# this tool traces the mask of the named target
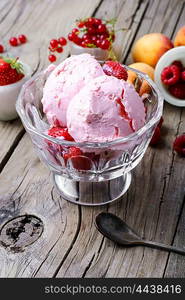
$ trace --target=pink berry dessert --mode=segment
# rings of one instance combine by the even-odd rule
[[[145,108],[142,99],[136,91],[133,85],[126,81],[128,76],[125,68],[117,62],[109,61],[102,66],[89,54],[84,54],[71,56],[56,67],[51,73],[44,86],[42,102],[44,112],[51,127],[46,134],[63,140],[81,143],[88,142],[96,143],[108,142],[125,137],[139,130],[145,123]],[[69,158],[80,156],[80,160],[76,160],[74,164],[77,169],[89,169],[90,165],[82,157],[89,157],[99,159],[100,152],[96,153],[91,151],[91,149],[84,151],[77,147],[69,147],[67,151],[61,146],[48,142],[49,152],[61,155],[66,163]]]

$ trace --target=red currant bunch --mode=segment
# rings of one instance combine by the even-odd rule
[[[114,28],[116,21],[115,19],[109,20],[106,21],[101,19],[90,17],[89,18],[77,20],[76,23],[76,28],[73,28],[71,32],[68,35],[68,40],[69,40],[82,47],[87,48],[100,48],[104,50],[110,50],[115,39],[115,32]]]
[[[55,62],[57,58],[55,54],[53,54],[54,52],[61,53],[63,52],[63,47],[67,44],[67,40],[63,37],[61,37],[57,39],[51,39],[50,42],[48,49],[49,49],[49,53],[48,60],[51,62]]]

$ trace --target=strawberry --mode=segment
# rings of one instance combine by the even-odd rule
[[[23,71],[23,67],[21,63],[19,61],[18,63],[18,58],[14,59],[15,58],[0,58],[0,86],[8,85],[14,83],[15,83],[20,80],[24,77]]]
[[[74,140],[70,134],[69,135],[67,127],[62,127],[56,126],[58,127],[51,127],[48,131],[48,135],[52,136],[53,137],[63,137],[65,140],[70,141],[74,141]]]
[[[66,166],[68,159],[70,159],[74,169],[79,170],[89,170],[91,167],[90,159],[83,156],[84,155],[82,151],[78,147],[72,146],[67,149],[67,148],[49,141],[47,141],[48,147],[49,145],[49,151],[53,154],[54,158],[56,155],[60,155],[64,158],[65,164]],[[74,141],[74,140],[68,131],[68,128],[66,127],[54,126],[56,127],[51,127],[48,131],[48,135],[49,135],[56,138],[59,137],[63,137],[64,139],[65,140],[70,141]]]
[[[65,161],[67,162],[67,161],[70,157],[73,168],[79,171],[83,171],[91,169],[91,160],[87,157],[83,153],[79,148],[73,146],[69,148],[68,152],[63,155]]]
[[[103,70],[106,75],[111,76],[117,77],[118,79],[122,79],[126,81],[128,77],[128,74],[126,70],[119,62],[115,61],[106,61],[104,65],[103,66]]]
[[[73,146],[69,148],[68,153],[66,153],[64,154],[64,158],[67,159],[73,157],[79,156],[82,155],[82,151],[78,148],[74,146]]]

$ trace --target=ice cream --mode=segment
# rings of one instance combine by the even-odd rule
[[[141,128],[145,123],[145,109],[142,99],[136,91],[133,85],[122,79],[104,73],[102,66],[89,54],[81,54],[68,58],[52,71],[45,84],[42,101],[43,105],[43,109],[51,126],[67,127],[68,132],[75,142],[106,142],[127,136]],[[118,62],[114,71],[122,73],[126,72]]]
[[[67,126],[70,134],[76,142],[105,142],[115,140],[113,139],[124,137],[136,131],[144,125],[145,119],[145,114],[143,102],[131,84],[112,76],[103,75],[93,79],[72,99],[68,107],[67,114]]]
[[[86,54],[74,55],[68,58],[58,65],[50,75],[46,82],[45,86],[44,86],[42,102],[43,106],[43,110],[47,117],[48,121],[51,125],[55,125],[66,126],[67,124],[66,115],[69,103],[73,98],[83,87],[93,79],[104,74],[102,68],[98,62],[89,54],[84,53]]]

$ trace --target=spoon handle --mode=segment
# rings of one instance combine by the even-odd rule
[[[172,246],[167,245],[160,243],[158,243],[150,241],[144,241],[144,243],[143,244],[150,247],[163,249],[166,250],[178,253],[184,255],[185,255],[185,250]]]

